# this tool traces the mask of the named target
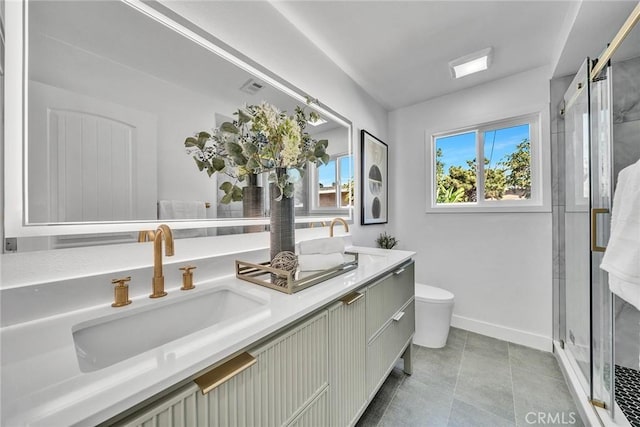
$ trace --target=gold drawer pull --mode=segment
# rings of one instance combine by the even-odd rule
[[[394,275],[399,275],[403,273],[405,270],[405,268],[401,268],[393,272]]]
[[[605,208],[593,208],[591,211],[591,250],[594,252],[605,252],[606,247],[598,246],[597,241],[597,214],[608,214],[609,210]]]
[[[397,312],[392,318],[393,320],[397,322],[401,320],[405,313],[406,312]]]
[[[363,297],[364,297],[364,294],[358,292],[354,292],[350,294],[349,294],[342,298],[341,299],[342,302],[347,305],[350,305],[354,303]]]
[[[206,394],[225,382],[232,378],[236,375],[257,363],[257,359],[246,352],[245,352],[202,375],[194,380],[201,390],[202,394]]]

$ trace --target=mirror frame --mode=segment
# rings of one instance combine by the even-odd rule
[[[28,120],[27,116],[28,84],[28,0],[6,2],[5,15],[5,47],[5,91],[4,104],[5,108],[4,199],[4,237],[28,237],[139,231],[143,229],[155,228],[162,223],[167,223],[174,229],[227,227],[269,224],[269,217],[253,219],[163,220],[111,221],[51,223],[28,223],[28,205],[27,201],[28,175],[27,161],[28,151]],[[171,10],[155,1],[139,0],[119,0],[123,3],[223,58],[304,104],[307,98],[316,99],[283,79]],[[314,110],[347,128],[348,136],[348,145],[353,154],[353,126],[351,121],[318,101],[310,105]],[[296,217],[296,223],[312,223],[330,220],[338,216],[351,221],[354,215],[352,206],[342,215]]]

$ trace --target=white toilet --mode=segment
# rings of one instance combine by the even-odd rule
[[[415,319],[416,325],[414,338],[413,342],[418,345],[431,348],[440,348],[445,346],[447,339],[450,327],[454,303],[454,294],[446,290],[429,285],[416,283],[415,286],[415,309],[416,307]]]

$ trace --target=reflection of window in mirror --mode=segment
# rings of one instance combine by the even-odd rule
[[[294,182],[294,205],[296,209],[304,208],[306,199],[303,182],[303,179],[300,173],[297,169],[289,169],[288,173],[290,180]]]
[[[323,211],[324,210],[336,210],[348,208],[353,205],[354,186],[353,159],[352,155],[346,154],[339,154],[331,157],[330,161],[326,164],[313,168],[310,175],[312,179],[311,187],[312,191],[313,210]]]

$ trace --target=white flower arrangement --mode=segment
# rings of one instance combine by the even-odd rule
[[[280,197],[293,197],[293,182],[288,173],[276,174],[276,170],[297,169],[302,177],[308,163],[325,164],[330,160],[326,151],[328,140],[315,140],[304,130],[308,121],[318,120],[318,114],[312,111],[308,116],[302,108],[296,107],[295,114],[291,116],[264,101],[260,105],[246,105],[235,113],[238,119],[224,123],[212,133],[200,132],[193,137],[186,138],[185,145],[188,154],[192,155],[200,171],[206,171],[210,176],[217,172],[223,173],[234,179],[235,183],[225,182],[219,187],[225,192],[222,203],[242,200],[242,192],[237,183],[245,180],[248,175],[270,172],[269,180],[277,185],[280,190]]]

